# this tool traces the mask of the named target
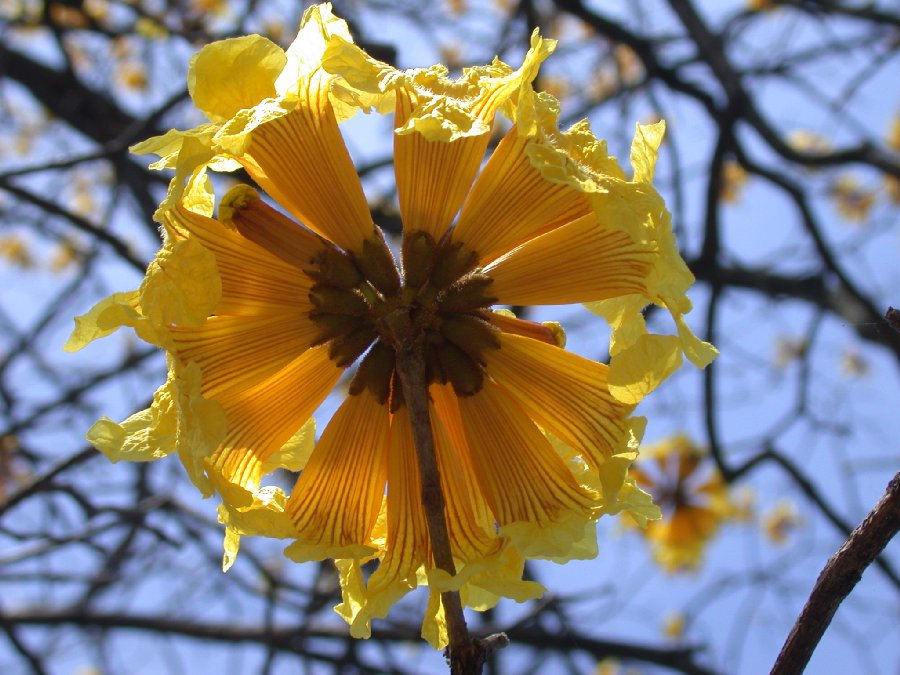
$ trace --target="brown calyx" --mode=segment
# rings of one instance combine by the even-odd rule
[[[422,230],[404,236],[402,247],[403,273],[402,277],[380,230],[376,227],[373,237],[366,241],[359,253],[346,253],[335,248],[328,248],[311,261],[306,271],[316,282],[308,295],[314,308],[309,315],[321,330],[318,344],[329,343],[329,356],[340,366],[346,367],[365,354],[350,385],[351,395],[369,389],[382,404],[390,400],[391,409],[396,410],[403,402],[395,366],[397,351],[421,350],[425,357],[427,382],[450,383],[459,396],[476,394],[483,387],[484,351],[499,348],[498,328],[490,322],[488,308],[496,299],[490,295],[491,279],[477,269],[477,255],[461,244],[450,242],[448,235],[438,242]]]

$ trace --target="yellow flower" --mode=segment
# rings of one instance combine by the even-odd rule
[[[856,178],[850,175],[845,175],[836,179],[830,187],[829,191],[838,212],[844,219],[850,222],[859,223],[866,220],[871,209],[875,202],[875,193],[861,186]]]
[[[766,537],[772,542],[778,545],[782,545],[786,543],[789,535],[801,526],[803,522],[794,504],[786,501],[781,501],[764,516],[762,526]]]
[[[34,267],[35,262],[28,245],[21,237],[12,234],[0,236],[0,258],[5,259],[13,265],[23,269],[28,269]]]
[[[748,178],[747,173],[740,164],[733,160],[728,160],[723,164],[721,180],[720,197],[725,203],[736,203],[740,200],[742,190]]]
[[[663,511],[663,519],[649,522],[642,532],[649,542],[655,559],[665,569],[670,572],[698,567],[702,560],[705,547],[715,535],[721,523],[738,515],[739,510],[732,504],[726,485],[709,457],[685,435],[679,434],[642,450],[642,460],[630,470],[640,487],[646,488]]]
[[[696,362],[709,362],[716,350],[692,336],[683,319],[690,276],[675,248],[664,203],[650,183],[664,125],[639,126],[632,150],[633,180],[629,180],[585,122],[560,132],[557,100],[530,87],[554,43],[535,35],[520,69],[497,60],[450,81],[443,66],[401,72],[373,59],[352,43],[346,24],[322,4],[306,11],[298,37],[286,52],[259,35],[209,44],[192,60],[188,83],[194,102],[211,121],[190,131],[172,131],[133,148],[163,158],[153,166],[176,170],[168,194],[157,213],[166,237],[139,290],[113,295],[80,318],[66,348],[74,350],[125,325],[168,352],[169,376],[150,407],[119,424],[105,418],[92,427],[88,438],[111,459],[151,460],[177,451],[196,485],[207,495],[219,492],[226,533],[225,568],[232,564],[243,534],[291,538],[286,554],[296,561],[336,559],[344,598],[336,609],[360,638],[406,593],[424,583],[432,590],[422,634],[437,648],[448,642],[439,593],[459,591],[464,605],[486,610],[504,596],[522,601],[539,596],[543,587],[521,578],[525,558],[563,560],[596,555],[594,521],[603,513],[629,512],[642,521],[659,513],[625,473],[636,455],[645,420],[630,416],[635,404],[677,366],[683,351]],[[338,122],[372,108],[394,115],[394,162],[402,222],[401,269],[372,217]],[[427,385],[427,409],[456,575],[437,568],[432,558],[408,392],[401,380],[407,352],[421,356]],[[491,306],[609,302],[619,342],[613,368],[565,351],[559,327],[522,320]],[[233,170],[242,167],[289,216],[246,185],[224,194],[216,214],[207,170]],[[345,399],[315,444],[311,417],[348,368],[358,363]],[[649,336],[635,303],[667,305],[678,323],[679,336]],[[301,473],[290,495],[261,481],[277,467]],[[482,166],[498,111],[514,123]],[[377,570],[364,577],[362,564],[378,560]]]

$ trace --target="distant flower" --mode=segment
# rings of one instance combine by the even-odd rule
[[[662,519],[650,522],[641,532],[647,538],[656,561],[669,572],[696,568],[701,564],[706,547],[716,534],[722,523],[735,517],[739,511],[731,501],[727,486],[707,453],[695,445],[686,435],[680,434],[642,449],[641,460],[630,470],[639,485],[650,493],[663,513]]]
[[[793,148],[798,151],[816,154],[825,154],[831,150],[831,145],[828,139],[818,133],[807,130],[800,129],[790,133],[787,140],[789,145]]]
[[[133,150],[163,157],[154,167],[176,169],[167,197],[156,214],[164,226],[164,243],[139,290],[113,295],[79,318],[67,348],[75,350],[123,325],[167,351],[170,375],[150,406],[119,424],[103,418],[89,431],[89,440],[111,458],[144,461],[178,452],[193,481],[205,495],[220,493],[226,533],[226,568],[235,560],[241,535],[253,534],[297,540],[285,551],[294,561],[336,559],[345,601],[336,608],[359,638],[406,593],[424,583],[432,590],[422,634],[436,647],[447,643],[439,592],[460,590],[465,605],[484,610],[505,596],[521,601],[541,595],[541,585],[521,578],[525,558],[567,559],[596,556],[594,521],[604,513],[628,511],[643,520],[656,514],[647,496],[626,479],[645,421],[630,415],[635,405],[687,357],[705,366],[717,352],[692,334],[683,320],[691,277],[678,254],[663,202],[650,183],[664,124],[638,128],[632,149],[633,178],[628,179],[585,122],[560,132],[557,100],[530,87],[540,64],[555,46],[535,33],[522,66],[516,70],[498,60],[451,81],[444,66],[400,72],[353,45],[346,25],[323,4],[306,11],[300,33],[287,52],[258,35],[209,44],[190,62],[190,95],[211,122],[145,141]],[[337,123],[372,107],[394,115],[394,163],[402,222],[401,268],[373,219]],[[422,355],[426,368],[428,403],[456,575],[434,568],[411,418],[397,363],[409,351]],[[590,302],[614,317],[615,353],[610,367],[565,351],[553,327],[515,318],[491,306]],[[243,168],[289,217],[248,186],[237,185],[219,201],[217,215],[207,170],[228,171]],[[347,396],[315,444],[311,416],[352,365],[357,364]],[[649,335],[639,310],[651,301],[669,309],[678,327],[678,336]],[[482,167],[496,112],[503,111],[515,123]],[[290,495],[260,481],[278,467],[301,473]],[[364,577],[362,564],[378,560],[377,570]]]
[[[20,236],[13,234],[9,234],[0,236],[0,259],[3,259],[15,266],[24,269],[34,268],[35,262],[28,244]]]
[[[766,537],[772,542],[779,545],[785,544],[790,534],[803,524],[795,504],[785,501],[781,501],[763,516],[762,526]]]
[[[727,203],[735,203],[740,200],[743,187],[747,181],[748,176],[746,172],[740,164],[733,160],[728,160],[723,164],[722,171],[720,194],[720,198]]]
[[[854,176],[845,175],[836,179],[829,188],[830,195],[839,214],[846,220],[850,222],[859,223],[866,220],[875,201],[875,193],[862,187]]]
[[[670,613],[665,617],[663,624],[663,635],[670,640],[676,641],[681,639],[684,635],[686,624],[686,617],[682,612]]]
[[[785,368],[795,361],[802,359],[805,355],[808,348],[808,343],[806,339],[802,338],[792,338],[784,336],[778,336],[776,340],[774,361],[777,368],[781,369]]]

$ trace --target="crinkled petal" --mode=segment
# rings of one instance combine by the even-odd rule
[[[682,352],[680,340],[675,336],[645,334],[637,342],[625,351],[618,354],[611,360],[608,382],[610,394],[623,403],[636,404],[676,370],[682,364]]]
[[[156,391],[150,408],[137,412],[119,424],[105,417],[94,423],[87,433],[87,440],[112,462],[125,461],[151,461],[167,456],[176,450],[177,426],[177,415],[174,405],[172,389],[173,385],[173,378],[171,372],[167,382]]]
[[[143,312],[153,325],[173,324],[182,326],[195,327],[202,324],[218,304],[222,294],[222,286],[217,268],[215,255],[195,239],[181,240],[169,238],[148,268],[146,276],[140,288],[140,304]]]
[[[229,119],[242,109],[251,108],[262,100],[276,95],[275,81],[287,62],[287,57],[282,49],[266,38],[259,35],[249,35],[217,41],[207,45],[191,58],[188,76],[188,88],[196,107],[204,112],[211,120],[220,122]]]
[[[142,314],[140,303],[140,291],[136,290],[131,292],[117,293],[99,302],[86,313],[75,318],[75,327],[64,346],[66,352],[77,352],[95,340],[109,335],[124,326],[132,327],[142,340],[158,346],[165,346],[167,338],[165,332],[150,324],[149,320]]]

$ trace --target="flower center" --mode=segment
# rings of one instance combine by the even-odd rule
[[[427,382],[451,383],[458,396],[471,396],[482,389],[484,374],[484,350],[499,348],[498,328],[491,323],[489,307],[497,299],[489,295],[491,279],[477,268],[477,255],[460,243],[451,243],[448,236],[437,242],[430,234],[420,231],[404,236],[402,247],[403,278],[380,230],[376,228],[375,236],[367,240],[360,253],[346,253],[333,248],[326,249],[313,260],[308,272],[316,282],[308,294],[314,308],[309,314],[320,330],[318,344],[329,343],[329,356],[341,367],[347,367],[365,354],[349,388],[352,395],[368,389],[383,403],[389,401],[394,411],[404,402],[395,367],[397,352],[401,350],[421,350],[425,358]]]

